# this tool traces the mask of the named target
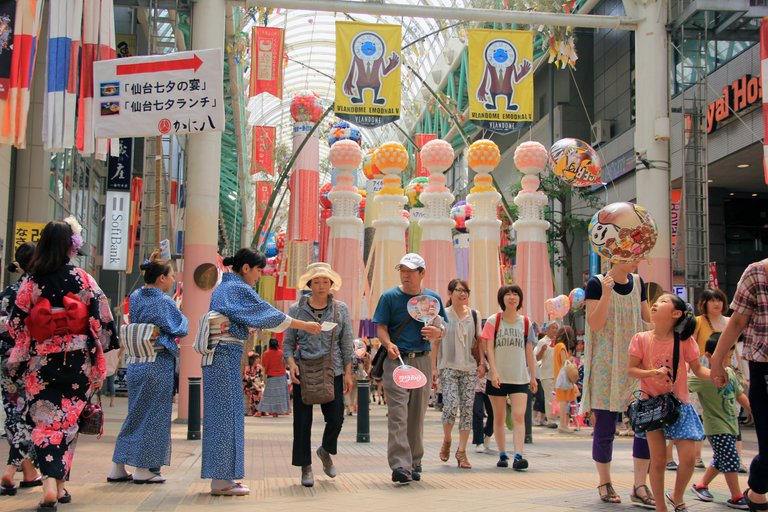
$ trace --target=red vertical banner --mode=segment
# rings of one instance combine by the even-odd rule
[[[671,193],[670,218],[670,229],[672,252],[674,254],[676,248],[678,233],[680,219],[682,190],[672,190]]]
[[[708,287],[711,289],[719,289],[719,283],[717,273],[717,262],[709,262],[709,270]]]
[[[254,226],[257,228],[266,211],[268,203],[273,190],[273,183],[269,181],[256,181],[256,212],[254,222],[255,222]],[[263,229],[267,229],[267,223],[266,222]]]
[[[250,92],[250,96],[255,96],[263,92],[267,92],[282,100],[283,87],[284,30],[279,28],[261,27],[252,28],[251,47]]]
[[[417,145],[419,150],[428,142],[437,138],[436,134],[416,134],[415,139]],[[422,176],[429,177],[429,171],[423,166],[420,155],[420,152],[417,152],[416,165],[415,173],[416,177]]]
[[[768,100],[768,73],[768,19],[763,17],[760,27],[760,39],[761,79],[763,103],[763,117],[764,133],[768,128],[768,106],[765,105]],[[763,162],[765,183],[768,184],[768,139],[764,138],[764,153]]]
[[[269,126],[254,126],[252,134],[252,154],[250,170],[250,174],[253,175],[260,172],[264,172],[270,176],[274,174],[274,155],[276,132],[276,128]]]

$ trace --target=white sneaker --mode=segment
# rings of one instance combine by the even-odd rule
[[[484,445],[482,444],[477,444],[476,446],[475,444],[475,449],[476,453],[484,453],[485,451],[486,450]]]

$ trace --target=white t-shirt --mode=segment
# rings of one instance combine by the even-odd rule
[[[536,337],[529,323],[528,336],[526,341],[524,333],[525,332],[524,316],[520,315],[513,325],[502,320],[494,343],[494,329],[495,329],[497,313],[489,317],[483,330],[482,336],[488,344],[494,343],[495,366],[501,383],[505,384],[528,384],[530,381],[525,352],[526,343],[533,347],[536,343]]]
[[[438,356],[438,369],[444,369],[449,368],[464,371],[471,371],[477,369],[477,363],[473,357],[471,351],[475,338],[475,333],[480,331],[480,316],[477,314],[478,325],[473,325],[473,316],[470,310],[466,316],[460,320],[452,306],[445,309],[448,320],[445,338],[441,341]]]
[[[547,348],[541,360],[538,361],[537,370],[537,378],[542,379],[554,379],[554,351],[551,345],[552,341],[548,336],[544,336],[541,340],[539,340],[534,351],[535,358],[546,345]]]

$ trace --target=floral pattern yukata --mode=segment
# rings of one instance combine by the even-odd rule
[[[10,354],[10,364],[27,363],[23,374],[30,417],[34,425],[32,435],[36,460],[42,475],[60,480],[68,479],[79,427],[78,420],[86,401],[91,383],[101,382],[106,374],[104,351],[118,349],[118,340],[109,302],[94,279],[84,271],[68,263],[44,276],[28,276],[22,280],[8,323],[8,331],[16,343]],[[48,299],[52,308],[63,307],[63,297],[71,292],[87,305],[89,333],[55,335],[47,339],[33,339],[25,321],[35,304],[41,299]]]
[[[261,398],[263,386],[263,370],[260,364],[247,365],[244,370],[243,383],[243,389],[248,400],[248,415],[255,415],[257,412],[257,407]]]
[[[33,454],[32,443],[32,426],[26,421],[27,409],[27,402],[24,386],[23,373],[26,365],[22,364],[12,365],[7,365],[8,358],[15,342],[7,331],[6,324],[7,317],[14,304],[21,280],[9,286],[0,295],[0,388],[2,392],[2,403],[6,417],[5,422],[5,432],[9,444],[8,465],[19,467],[24,459],[32,458]]]

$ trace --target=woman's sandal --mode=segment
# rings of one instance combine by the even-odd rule
[[[12,484],[10,485],[0,484],[0,496],[15,496],[17,493],[17,488],[16,486]]]
[[[72,497],[65,488],[64,490],[64,494],[60,497],[57,499],[58,503],[66,504],[71,503],[72,499]]]
[[[752,502],[749,498],[749,493],[751,493],[751,489],[748,488],[743,491],[743,496],[748,506],[750,511],[755,511],[768,510],[768,503],[756,503]]]
[[[457,450],[455,454],[456,459],[458,464],[458,467],[464,469],[472,469],[472,466],[468,460],[466,455],[466,451],[459,451]]]
[[[633,491],[630,496],[633,503],[637,505],[645,508],[654,509],[656,508],[655,502],[651,490],[644,484],[639,486],[633,486]],[[645,493],[642,495],[638,495],[638,490],[641,490]]]
[[[617,504],[621,503],[621,499],[615,491],[611,482],[605,484],[599,485],[597,488],[600,495],[600,499],[604,502],[608,503]],[[605,489],[605,493],[603,493],[602,489]]]
[[[51,502],[42,502],[38,504],[36,511],[39,512],[56,512],[57,510],[57,503],[58,502],[55,501]]]
[[[675,503],[670,493],[665,493],[665,496],[667,500],[674,508],[674,512],[687,512],[687,505],[683,502],[679,503]]]
[[[442,444],[441,448],[439,452],[439,456],[440,460],[444,462],[448,461],[450,457],[450,453],[451,443],[450,441],[446,441],[444,440]]]

